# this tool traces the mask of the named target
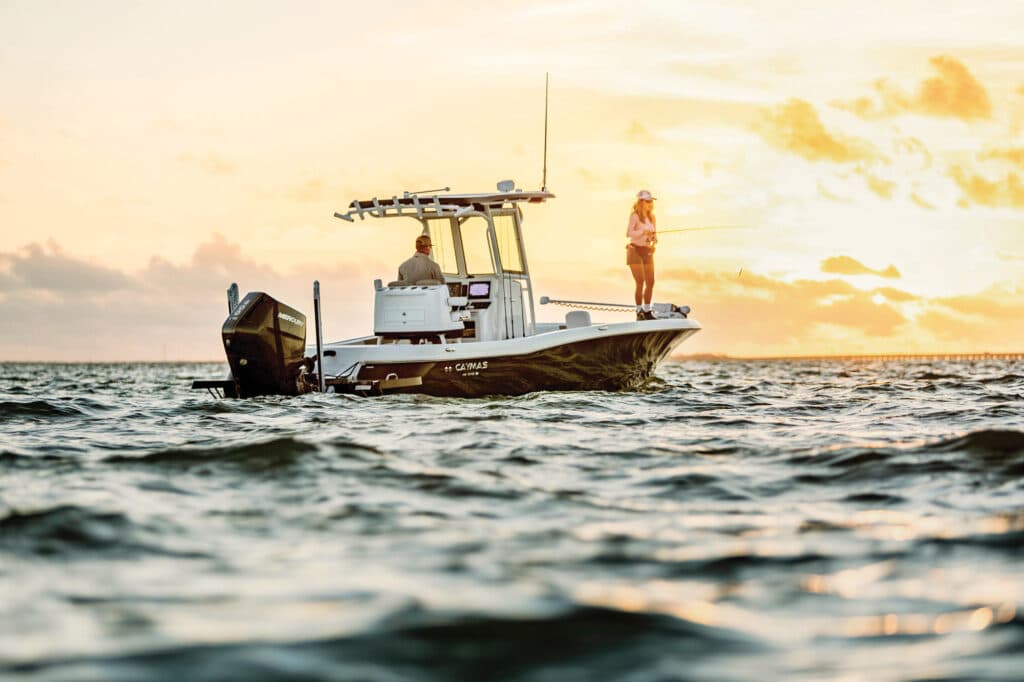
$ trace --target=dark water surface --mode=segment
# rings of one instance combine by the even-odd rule
[[[477,400],[398,396],[370,399],[328,395],[221,402],[187,388],[192,379],[221,377],[219,365],[0,365],[0,677],[46,680],[378,679],[383,680],[507,679],[511,680],[1012,679],[1024,676],[1024,362],[694,362],[666,364],[649,391],[625,394],[555,393]]]

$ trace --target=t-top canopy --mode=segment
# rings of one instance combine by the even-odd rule
[[[452,215],[462,215],[473,211],[475,206],[499,207],[504,204],[520,202],[539,203],[556,196],[546,190],[530,191],[515,190],[517,191],[476,194],[457,194],[431,195],[407,194],[402,197],[394,196],[390,199],[355,200],[348,206],[349,210],[344,213],[334,212],[335,217],[352,222],[355,215],[364,220],[367,214],[373,217],[415,216],[419,218]]]

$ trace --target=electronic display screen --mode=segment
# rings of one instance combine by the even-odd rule
[[[469,285],[469,290],[468,297],[472,299],[485,299],[490,297],[490,282],[471,282]]]

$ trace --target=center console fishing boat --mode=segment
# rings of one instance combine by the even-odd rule
[[[405,193],[401,198],[354,200],[338,218],[349,221],[373,218],[412,226],[431,238],[434,259],[444,274],[444,281],[373,281],[374,327],[370,335],[332,343],[322,343],[319,286],[314,283],[315,343],[307,344],[305,315],[261,292],[250,293],[239,302],[237,284],[229,290],[229,314],[221,332],[231,372],[227,380],[196,382],[192,386],[239,398],[269,394],[294,395],[314,390],[363,394],[411,392],[442,396],[512,395],[545,390],[626,390],[640,388],[675,347],[702,327],[688,316],[689,307],[654,303],[654,319],[595,324],[588,310],[634,310],[633,306],[539,298],[539,304],[558,304],[573,308],[560,322],[537,321],[534,294],[523,236],[523,204],[540,204],[555,196],[545,190],[524,192],[505,180],[494,193],[450,194]]]

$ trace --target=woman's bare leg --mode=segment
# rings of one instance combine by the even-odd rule
[[[636,305],[640,306],[643,300],[643,291],[646,274],[645,273],[645,266],[642,264],[630,264],[629,266],[635,282],[635,291],[634,296]]]
[[[654,281],[655,281],[655,271],[653,262],[648,265],[640,267],[645,267],[644,274],[644,282],[646,286],[644,293],[644,303],[649,306],[652,302]]]

